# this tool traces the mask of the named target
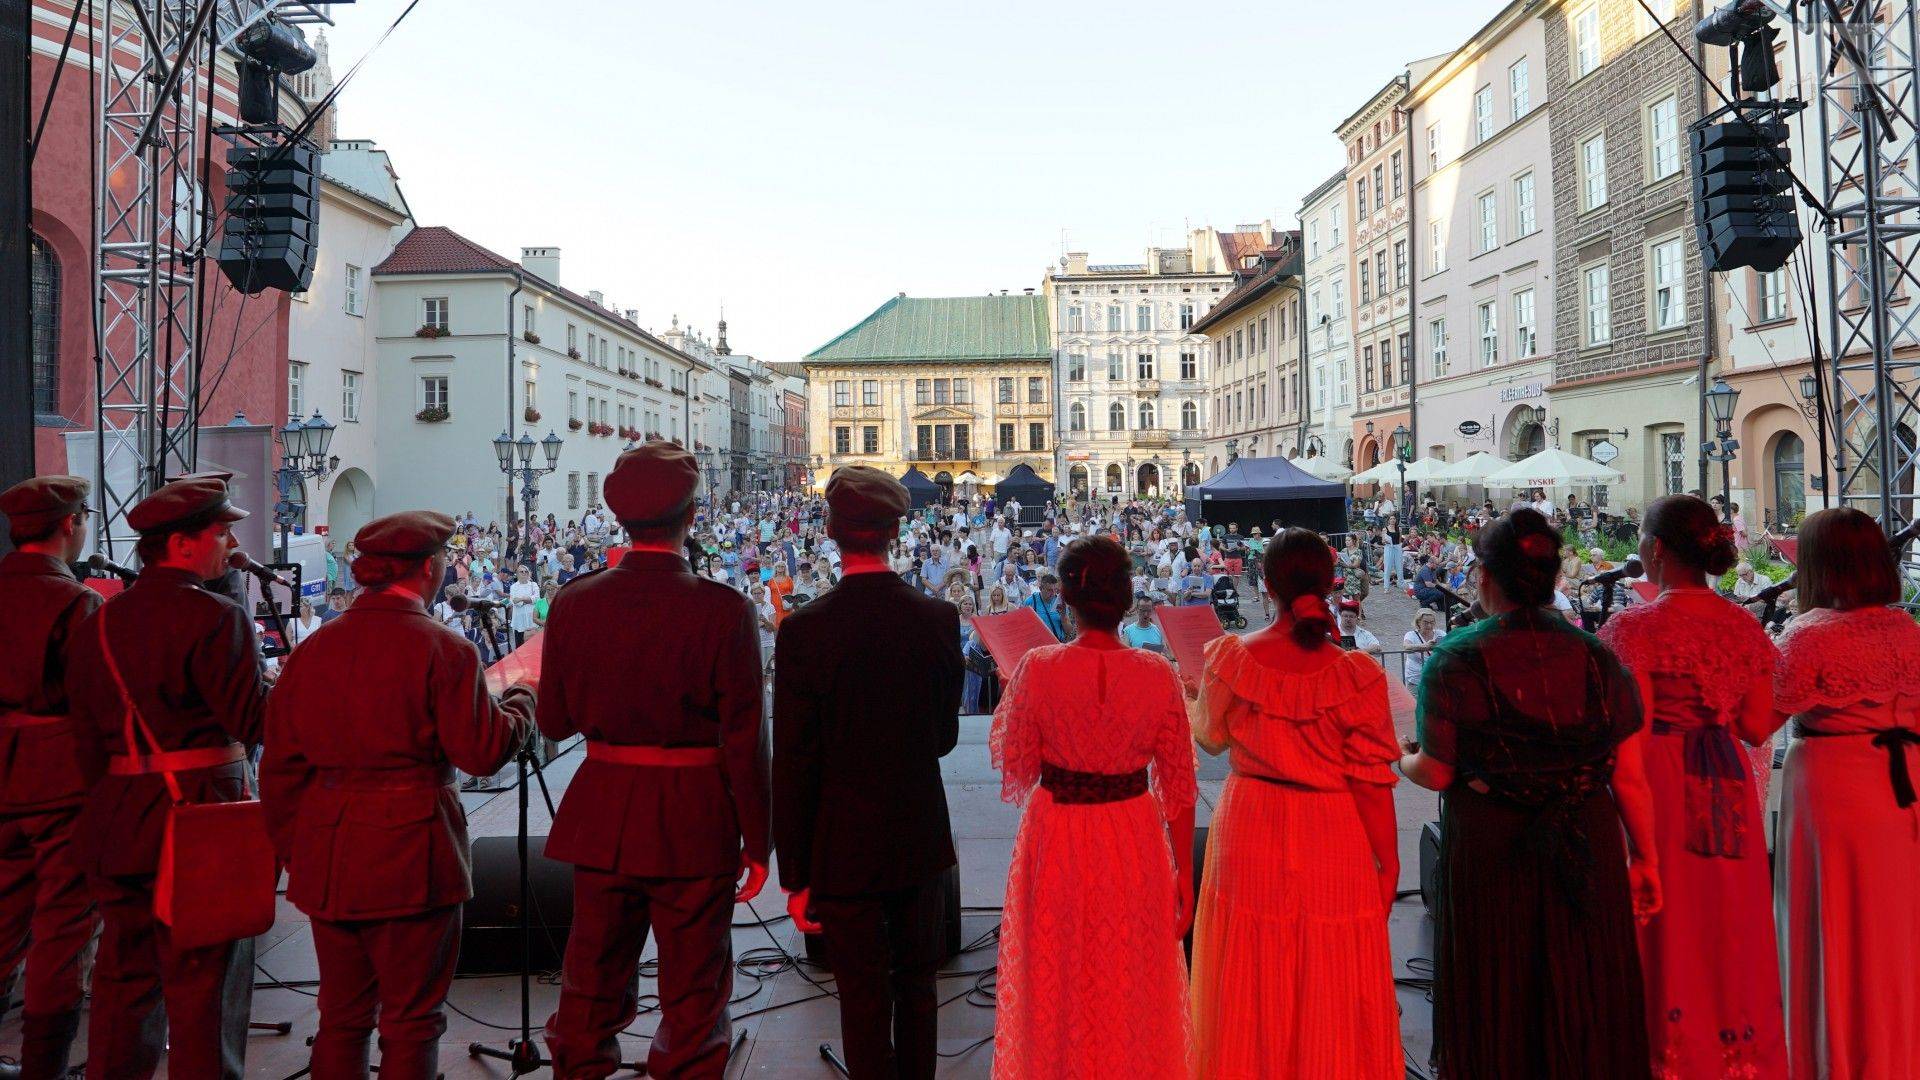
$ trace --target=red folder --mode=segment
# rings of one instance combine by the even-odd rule
[[[979,634],[1002,679],[1009,678],[1027,653],[1038,647],[1059,644],[1058,640],[1032,608],[1020,607],[1009,613],[973,617],[973,626]]]
[[[1191,686],[1197,686],[1204,664],[1204,650],[1207,643],[1225,633],[1212,605],[1185,606],[1157,605],[1155,610],[1161,629],[1182,681]]]
[[[523,644],[503,657],[485,672],[486,682],[489,690],[497,696],[511,685],[522,684],[537,690],[540,678],[543,631],[537,630],[528,635]]]

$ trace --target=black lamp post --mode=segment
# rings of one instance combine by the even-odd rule
[[[1720,462],[1723,482],[1723,512],[1727,521],[1732,522],[1732,508],[1730,486],[1730,466],[1737,454],[1739,443],[1733,436],[1733,421],[1740,392],[1731,386],[1722,378],[1716,378],[1711,388],[1704,393],[1709,413],[1715,425],[1717,438],[1703,442],[1703,454],[1708,460]]]
[[[1401,516],[1403,521],[1410,518],[1412,506],[1407,488],[1406,471],[1411,459],[1410,431],[1402,424],[1397,426],[1392,435],[1395,456],[1400,479],[1399,498],[1402,507]]]
[[[323,479],[339,466],[339,458],[328,453],[336,425],[326,419],[317,409],[306,422],[294,416],[278,433],[281,444],[282,462],[276,473],[277,500],[274,515],[279,531],[279,558],[282,563],[289,561],[290,529],[304,516],[305,504],[296,495],[296,490],[305,478]]]
[[[531,522],[534,515],[534,505],[538,497],[537,482],[539,477],[556,471],[563,443],[550,429],[548,436],[536,443],[530,434],[523,432],[516,441],[504,431],[492,441],[498,466],[510,482],[517,480],[521,486],[520,495],[524,504],[523,521]],[[519,539],[513,518],[513,507],[510,500],[508,506],[508,542],[510,550],[518,546]],[[545,467],[535,466],[533,456],[536,445],[544,451]]]

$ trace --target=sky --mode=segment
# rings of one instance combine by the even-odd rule
[[[561,285],[638,311],[641,325],[664,331],[672,318],[709,332],[724,305],[732,348],[769,360],[797,360],[853,325],[894,294],[952,296],[1035,287],[1066,250],[1087,251],[1094,262],[1139,262],[1146,246],[1182,244],[1186,227],[1263,222],[1292,228],[1302,197],[1338,170],[1344,155],[1331,130],[1411,60],[1453,50],[1499,10],[1499,0],[1380,0],[1370,5],[1282,0],[1187,5],[1119,0],[1098,5],[976,0],[972,4],[733,2],[426,0],[370,55],[406,0],[361,0],[338,6],[329,38],[335,78],[367,57],[339,100],[339,136],[372,139],[389,152],[419,225],[445,225],[513,259],[524,245],[562,247]]]

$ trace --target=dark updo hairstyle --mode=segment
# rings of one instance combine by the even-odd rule
[[[1712,505],[1696,496],[1686,495],[1669,495],[1654,500],[1645,510],[1642,527],[1643,534],[1658,539],[1669,555],[1688,567],[1713,578],[1723,575],[1739,561],[1732,526],[1721,521]]]
[[[1335,552],[1319,534],[1305,528],[1289,527],[1268,545],[1263,557],[1262,568],[1269,591],[1278,605],[1292,616],[1292,637],[1302,647],[1312,649],[1329,643],[1335,622],[1325,600],[1332,591],[1336,562]]]
[[[1104,534],[1072,541],[1060,556],[1058,570],[1065,602],[1075,610],[1084,624],[1096,629],[1112,631],[1132,608],[1131,558],[1118,542]]]
[[[1475,553],[1485,575],[1492,580],[1510,603],[1520,607],[1539,607],[1550,603],[1561,567],[1560,552],[1563,539],[1542,514],[1529,508],[1515,510],[1497,519],[1481,530],[1475,542]]]

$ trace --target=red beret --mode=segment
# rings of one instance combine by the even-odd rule
[[[17,534],[30,535],[43,531],[60,520],[84,510],[90,489],[90,483],[83,478],[67,475],[48,475],[34,477],[16,484],[0,493],[0,512],[6,515],[11,530]]]
[[[168,483],[135,505],[127,514],[127,524],[141,534],[198,528],[217,522],[230,522],[247,518],[247,512],[232,505],[226,482],[218,474],[193,476]]]
[[[693,455],[675,442],[654,440],[621,454],[601,487],[606,505],[620,522],[641,525],[672,524],[688,507],[699,483],[699,468]]]
[[[910,503],[909,494],[902,484],[887,472],[868,466],[855,465],[836,468],[825,486],[824,493],[832,517],[841,521],[870,526],[896,525],[900,517],[907,513]]]
[[[397,558],[427,558],[444,549],[456,528],[454,521],[449,515],[432,511],[406,511],[385,516],[369,522],[354,535],[353,543],[360,553]]]

